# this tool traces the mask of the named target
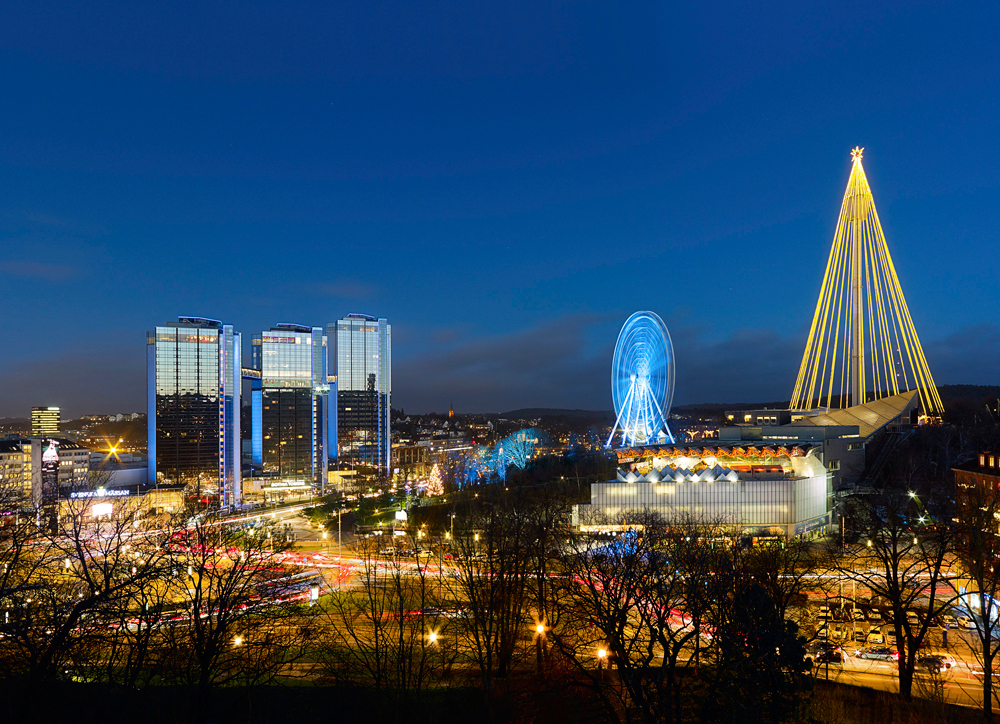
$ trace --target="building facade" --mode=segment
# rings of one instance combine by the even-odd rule
[[[660,514],[666,520],[711,522],[728,526],[747,535],[788,538],[823,533],[830,522],[828,494],[828,472],[816,454],[820,447],[811,444],[775,445],[712,444],[695,443],[658,446],[643,446],[617,450],[619,468],[616,481],[591,484],[591,503],[574,508],[574,525],[598,530],[627,524],[629,514],[648,511]]]
[[[956,492],[956,500],[960,509],[970,505],[982,505],[984,501],[1000,496],[1000,455],[992,451],[980,453],[975,460],[960,466],[953,468]],[[1000,526],[997,533],[1000,534]]]
[[[23,500],[30,498],[30,477],[26,476],[30,458],[30,453],[25,453],[21,440],[0,440],[0,497],[0,503],[5,511],[21,504]]]
[[[275,490],[312,489],[321,494],[325,493],[328,481],[329,433],[329,388],[327,370],[327,338],[322,328],[290,324],[279,324],[252,338],[252,367],[261,372],[259,384],[254,380],[251,395],[252,441],[251,446],[253,461],[262,472],[264,488]]]
[[[330,417],[330,436],[338,461],[373,467],[382,475],[390,474],[391,453],[390,416],[391,394],[391,327],[386,320],[364,315],[352,314],[327,326],[330,366],[335,378],[336,400],[336,414]]]
[[[218,496],[219,505],[226,506],[239,504],[241,499],[240,416],[241,375],[241,336],[232,327],[217,320],[198,317],[180,317],[177,323],[160,326],[147,333],[148,439],[148,479],[150,483],[185,484],[200,497]]]
[[[31,437],[53,437],[58,436],[59,432],[60,418],[60,407],[33,407],[31,414]]]

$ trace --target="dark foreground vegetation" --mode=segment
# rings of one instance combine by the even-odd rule
[[[399,711],[374,689],[342,686],[274,686],[252,688],[228,687],[215,692],[203,714],[205,721],[220,724],[299,724],[324,721],[423,724],[462,724],[487,720],[482,692],[473,687],[432,690],[412,700],[405,711]],[[159,687],[141,691],[116,689],[105,685],[53,682],[43,692],[29,691],[11,682],[0,683],[4,721],[43,721],[53,724],[171,724],[190,721],[189,690],[177,687]],[[904,702],[898,695],[853,686],[817,681],[808,708],[803,711],[801,721],[822,724],[960,724],[981,719],[967,708],[920,699]],[[611,721],[595,697],[568,687],[539,686],[533,681],[525,681],[503,715],[504,721],[520,724],[601,724]]]

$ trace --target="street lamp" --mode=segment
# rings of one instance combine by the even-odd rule
[[[431,644],[436,644],[438,637],[436,632],[431,631],[428,637],[430,645]]]
[[[597,666],[599,673],[600,680],[603,682],[604,675],[603,668],[604,663],[607,656],[607,651],[601,647],[597,652],[597,659],[598,661]]]

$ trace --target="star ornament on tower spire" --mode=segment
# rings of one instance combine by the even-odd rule
[[[863,147],[856,147],[851,151],[852,160],[856,162],[861,160],[864,149]]]

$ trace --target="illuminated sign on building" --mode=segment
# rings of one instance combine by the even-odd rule
[[[42,454],[41,475],[42,489],[42,504],[54,501],[58,498],[58,479],[59,463],[58,442],[53,439],[49,439],[45,448]]]
[[[126,497],[131,495],[131,491],[127,489],[115,489],[107,490],[103,488],[99,488],[95,491],[79,491],[70,493],[70,499],[77,499],[100,498],[111,497]]]

